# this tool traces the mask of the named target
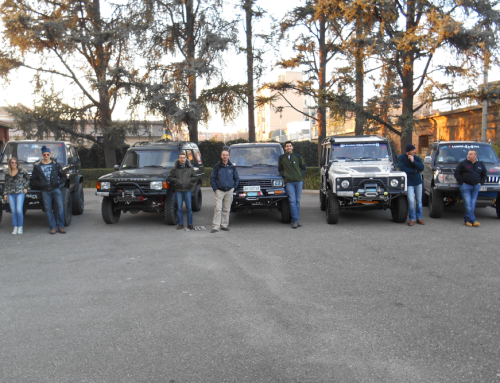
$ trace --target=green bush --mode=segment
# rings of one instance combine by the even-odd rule
[[[500,159],[500,143],[496,143],[498,144],[492,144],[493,147],[497,155],[497,157],[499,157]]]
[[[91,148],[79,147],[77,149],[83,169],[100,169],[105,167],[104,153],[101,145],[94,143]],[[127,144],[123,144],[116,149],[117,164],[121,163],[125,154],[127,150],[130,146]]]
[[[99,169],[83,169],[82,171],[84,183],[83,181],[83,187],[86,188],[96,188],[96,183],[99,178],[104,175],[109,173],[114,172],[114,169],[108,169],[103,168]]]
[[[293,148],[293,152],[302,156],[305,161],[307,166],[311,166],[313,167],[318,166],[318,145],[316,142],[304,141],[292,141]],[[284,143],[281,143],[282,146],[284,150]]]

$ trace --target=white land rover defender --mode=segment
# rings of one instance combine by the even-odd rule
[[[396,169],[390,144],[386,138],[378,136],[343,136],[341,137],[329,137],[322,142],[321,169],[320,207],[326,214],[328,224],[337,224],[341,209],[391,209],[393,222],[405,223],[408,212],[407,195],[407,174]]]

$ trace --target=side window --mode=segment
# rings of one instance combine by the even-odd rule
[[[193,164],[195,164],[194,161],[194,156],[192,150],[188,149],[186,150],[185,151],[187,155],[188,160]]]
[[[326,148],[326,152],[327,164],[329,163],[330,159],[331,151],[331,147],[329,146],[327,147]]]
[[[198,165],[203,165],[202,162],[201,153],[199,149],[194,149],[194,152]]]
[[[73,162],[76,163],[80,161],[78,161],[79,159],[78,153],[75,148],[75,147],[71,147],[71,153],[73,158]]]

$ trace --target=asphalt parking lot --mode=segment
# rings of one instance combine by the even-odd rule
[[[392,223],[390,211],[342,212],[338,225],[327,225],[316,194],[302,194],[301,228],[294,230],[281,222],[277,210],[230,214],[230,232],[209,233],[213,209],[213,192],[203,190],[203,209],[194,214],[194,224],[209,230],[183,231],[164,225],[161,214],[123,214],[119,223],[107,226],[101,218],[100,199],[87,188],[84,215],[74,216],[66,234],[50,235],[44,213],[32,210],[26,215],[24,236],[11,235],[11,216],[4,213],[0,228],[0,382],[171,382],[382,382],[386,383],[419,382],[500,382],[500,221],[491,207],[476,210],[480,229],[463,226],[461,206],[447,209],[442,219],[430,219],[424,207],[425,226]]]

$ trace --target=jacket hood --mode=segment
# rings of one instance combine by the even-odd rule
[[[174,161],[174,167],[179,168],[181,168],[181,166],[179,161],[178,159]],[[190,167],[192,168],[193,166],[187,158],[186,161],[185,165],[186,167]]]

